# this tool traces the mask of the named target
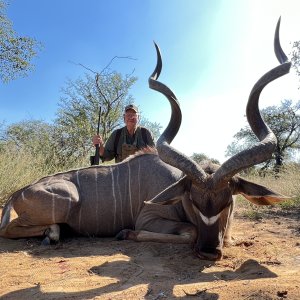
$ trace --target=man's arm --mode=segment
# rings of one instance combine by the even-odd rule
[[[147,141],[147,146],[154,147],[155,147],[155,144],[154,137],[151,131],[146,128],[145,127],[146,131]]]
[[[113,132],[108,139],[104,145],[104,143],[101,135],[95,135],[93,138],[93,142],[94,146],[99,145],[99,151],[100,157],[102,161],[109,161],[115,158],[114,143],[116,135],[116,131],[113,131]]]

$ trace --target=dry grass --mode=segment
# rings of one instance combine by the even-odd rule
[[[45,164],[45,160],[43,156],[34,156],[27,152],[10,149],[1,149],[0,154],[0,205],[4,204],[9,195],[20,188],[25,186],[44,176],[72,168],[85,167],[89,165],[88,159],[85,161],[81,161],[71,166],[66,167],[62,165],[59,169],[53,165]],[[281,208],[288,209],[296,207],[300,207],[300,165],[295,164],[283,169],[278,179],[271,173],[267,174],[263,177],[253,173],[245,178],[247,179],[266,186],[284,195],[294,197],[280,204]],[[240,196],[238,199],[238,206],[244,211],[245,215],[253,219],[258,219],[262,217],[263,208],[258,208],[257,206],[249,204],[248,201],[242,200]]]
[[[259,176],[256,174],[247,177],[247,179],[255,181],[260,184],[266,185],[270,188],[275,190],[280,193],[284,195],[291,196],[300,196],[300,165],[294,164],[290,164],[282,169],[278,177],[276,178],[273,172],[268,173],[264,176]]]
[[[257,220],[262,219],[265,215],[271,211],[277,211],[280,207],[280,209],[288,212],[296,208],[300,208],[300,164],[292,164],[287,167],[283,168],[281,172],[277,178],[273,172],[267,173],[263,176],[259,176],[257,173],[253,173],[244,178],[252,181],[266,186],[271,189],[284,195],[290,197],[290,198],[275,207],[258,206],[254,205],[247,201],[241,196],[238,197],[237,205],[239,213],[240,214],[253,220]]]
[[[0,150],[0,205],[4,204],[11,193],[27,185],[44,176],[51,174],[56,173],[65,169],[63,166],[58,168],[53,165],[47,165],[44,163],[45,159],[42,155],[38,156],[29,154],[30,153],[9,148],[5,148]],[[78,162],[77,164],[70,167],[73,168],[84,166],[85,162]]]

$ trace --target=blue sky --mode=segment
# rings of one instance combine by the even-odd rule
[[[288,55],[291,50],[291,41],[300,40],[300,1],[296,0],[136,0],[42,0],[11,0],[6,13],[14,24],[14,28],[19,34],[33,37],[42,42],[44,47],[35,60],[36,69],[27,77],[18,79],[7,84],[0,83],[0,121],[4,121],[8,124],[26,119],[41,119],[50,123],[55,117],[61,92],[68,78],[77,79],[87,71],[73,63],[80,63],[96,71],[101,71],[114,56],[131,56],[137,60],[120,59],[113,62],[112,68],[125,74],[133,72],[139,79],[132,89],[131,93],[144,116],[165,126],[169,120],[170,109],[166,99],[158,93],[148,88],[148,78],[155,66],[156,58],[153,39],[160,45],[163,58],[163,69],[159,79],[173,90],[180,102],[183,114],[183,122],[179,132],[172,145],[189,156],[194,152],[202,152],[214,158],[224,161],[224,153],[234,134],[245,125],[245,108],[249,93],[255,82],[266,72],[278,64],[273,51],[273,37],[278,16],[282,17],[280,34],[282,46]],[[262,94],[261,107],[277,104],[284,99],[299,100],[299,80],[293,72],[269,85]]]

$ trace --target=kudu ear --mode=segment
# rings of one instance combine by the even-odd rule
[[[280,194],[262,185],[257,184],[239,177],[236,177],[236,180],[234,184],[235,188],[234,189],[234,194],[240,194],[244,196],[247,200],[257,205],[273,205],[283,201],[292,198]]]
[[[170,186],[157,195],[152,199],[144,202],[147,203],[154,203],[164,205],[169,205],[177,203],[182,200],[185,193],[185,192],[190,191],[192,182],[190,182],[192,181],[186,177],[188,176],[185,176]]]

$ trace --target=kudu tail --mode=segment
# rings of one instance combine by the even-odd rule
[[[5,205],[2,211],[1,220],[0,229],[1,229],[7,226],[10,221],[11,212],[12,206],[12,196],[11,196],[8,201]]]
[[[12,211],[14,199],[17,199],[18,197],[23,191],[27,186],[26,187],[19,190],[13,193],[9,198],[4,207],[2,211],[0,229],[1,229],[7,226],[10,221],[11,213],[11,209]]]

